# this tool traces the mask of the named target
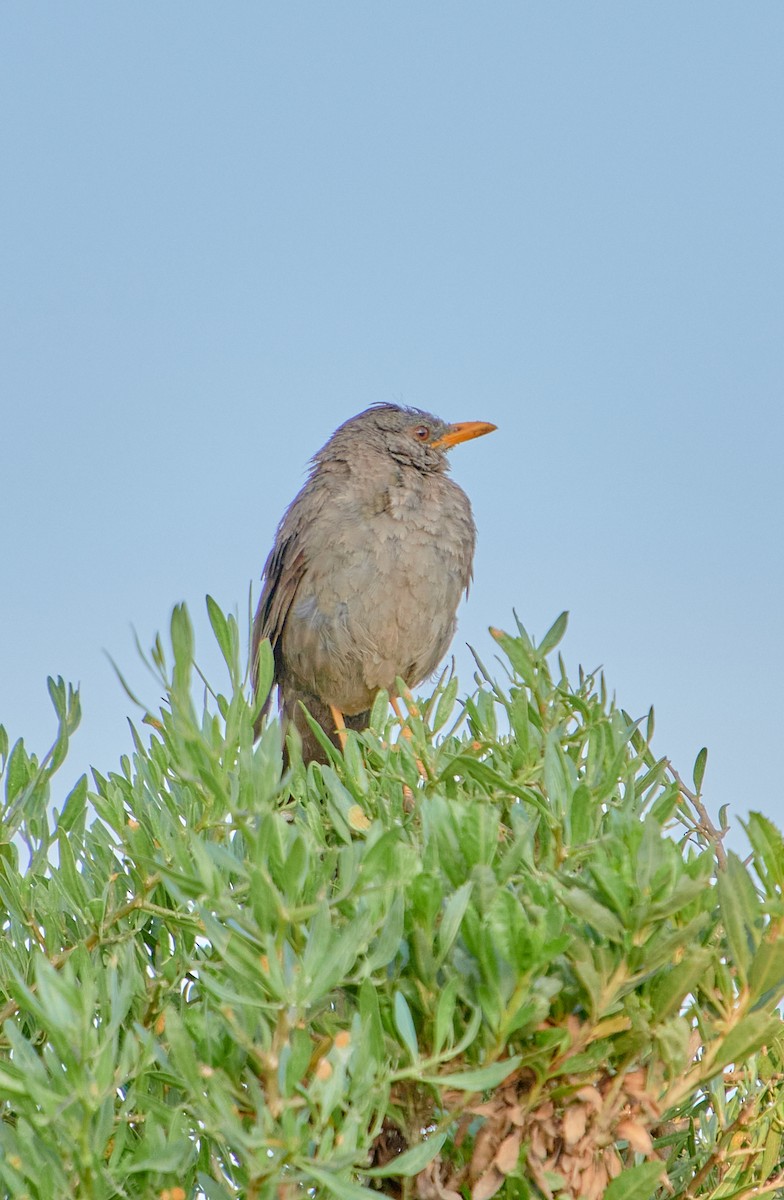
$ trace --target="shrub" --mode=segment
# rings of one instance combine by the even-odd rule
[[[48,815],[49,785],[79,718],[78,696],[60,680],[48,683],[59,723],[58,741],[42,763],[0,731],[5,790],[0,853],[3,940],[0,946],[0,1178],[5,1195],[40,1200],[87,1198],[367,1197],[372,1191],[431,1200],[546,1197],[643,1200],[655,1196],[731,1198],[783,1194],[784,1028],[776,1008],[784,992],[784,840],[759,813],[749,817],[750,862],[725,852],[700,798],[705,753],[697,758],[693,790],[650,748],[653,720],[634,722],[611,700],[602,678],[549,666],[566,617],[536,646],[521,627],[515,636],[493,631],[509,666],[502,686],[479,664],[476,692],[459,704],[457,679],[444,677],[427,700],[407,699],[409,737],[399,737],[381,695],[366,733],[350,735],[344,756],[329,746],[329,765],[304,767],[294,747],[284,775],[279,725],[269,722],[256,745],[237,622],[207,600],[212,627],[228,669],[228,688],[193,702],[194,636],[184,607],[172,613],[172,666],[157,639],[151,656],[166,698],[115,773],[79,779],[58,814]],[[262,676],[271,682],[270,647],[263,648]]]

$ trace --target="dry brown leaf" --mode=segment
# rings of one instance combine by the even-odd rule
[[[604,1162],[607,1173],[610,1179],[614,1179],[621,1173],[623,1165],[617,1151],[613,1146],[604,1151]]]
[[[489,1118],[495,1116],[499,1109],[498,1104],[496,1100],[469,1106],[467,1111],[472,1114]]]
[[[630,1095],[639,1098],[646,1094],[646,1077],[645,1073],[641,1068],[626,1074],[623,1079],[623,1086],[625,1091]]]
[[[580,1179],[582,1172],[584,1166],[589,1165],[581,1163],[580,1159],[575,1159],[567,1155],[565,1155],[560,1158],[559,1168],[566,1180],[568,1188],[570,1194],[579,1194],[580,1186]]]
[[[584,1085],[574,1094],[577,1098],[594,1108],[597,1113],[601,1109],[603,1102],[603,1098],[598,1089],[592,1085]]]
[[[471,1195],[472,1200],[488,1200],[497,1193],[503,1184],[505,1177],[500,1171],[492,1167],[472,1186]]]
[[[584,1136],[587,1123],[587,1110],[584,1105],[572,1104],[565,1110],[562,1125],[564,1141],[567,1147],[573,1146]]]
[[[577,1190],[572,1187],[572,1193],[584,1198],[593,1197],[597,1174],[596,1166],[591,1162],[582,1173]]]
[[[462,1200],[461,1194],[448,1186],[442,1179],[443,1161],[438,1155],[425,1169],[416,1176],[415,1187],[415,1195],[418,1200]]]
[[[522,1139],[522,1133],[521,1129],[517,1129],[505,1138],[499,1147],[494,1160],[494,1166],[505,1175],[509,1174],[518,1164]]]
[[[476,1136],[470,1167],[471,1179],[479,1179],[491,1165],[495,1157],[499,1145],[502,1139],[502,1134],[494,1123],[487,1122]]]
[[[543,1160],[547,1157],[548,1148],[544,1133],[540,1125],[536,1125],[532,1127],[530,1137],[530,1154],[538,1159]]]
[[[616,1128],[616,1135],[628,1141],[631,1148],[637,1152],[648,1155],[653,1154],[653,1144],[647,1129],[637,1121],[628,1119],[619,1122]]]
[[[576,1193],[582,1200],[601,1200],[608,1185],[608,1176],[605,1167],[601,1164],[591,1164],[589,1177],[584,1173],[581,1192]]]

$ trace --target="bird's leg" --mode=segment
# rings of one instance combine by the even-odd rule
[[[390,703],[397,717],[401,724],[401,735],[410,740],[412,736],[411,730],[406,723],[406,719],[401,710],[399,698],[395,696],[390,696]]]
[[[335,731],[340,742],[341,750],[345,752],[347,737],[346,726],[342,712],[334,706],[330,704],[329,708],[332,715],[335,726]]]
[[[413,737],[412,733],[401,710],[399,698],[395,696],[390,696],[390,702],[397,717],[401,724],[401,735],[409,740]],[[423,762],[418,758],[416,758],[416,764],[419,774],[423,779],[427,779],[427,772]],[[412,715],[418,715],[417,710],[411,705],[411,711]]]

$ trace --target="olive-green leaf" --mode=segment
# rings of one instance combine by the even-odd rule
[[[422,1076],[425,1082],[434,1083],[464,1091],[479,1092],[496,1087],[512,1073],[519,1065],[522,1060],[522,1055],[516,1055],[474,1070],[448,1073],[441,1076]]]
[[[397,1030],[412,1060],[416,1060],[418,1056],[418,1048],[416,1031],[409,1006],[405,998],[401,992],[397,991],[394,998],[394,1017]]]
[[[626,1169],[612,1181],[604,1193],[603,1200],[651,1200],[659,1184],[664,1176],[664,1165],[660,1162],[646,1162]]]
[[[369,1169],[363,1173],[376,1178],[393,1176],[410,1177],[417,1174],[427,1166],[441,1149],[447,1137],[447,1133],[441,1133],[416,1144],[408,1150],[395,1157],[382,1167]]]
[[[538,654],[543,657],[552,651],[561,641],[566,631],[569,615],[568,611],[564,611],[558,617],[544,636],[537,648]]]
[[[748,971],[748,985],[754,1008],[764,1006],[771,1007],[779,1003],[784,995],[784,937],[779,936],[762,940],[755,954]]]
[[[311,1162],[299,1164],[301,1171],[341,1200],[378,1200],[378,1193],[374,1190],[368,1189],[334,1172],[322,1169]]]
[[[769,1042],[784,1035],[784,1023],[778,1015],[773,1015],[765,1011],[759,1010],[749,1014],[737,1023],[733,1027],[713,1050],[710,1061],[713,1070],[718,1070],[732,1063],[740,1063]]]
[[[701,792],[708,756],[708,751],[706,747],[702,747],[698,753],[693,768],[693,780],[695,792],[699,795]]]

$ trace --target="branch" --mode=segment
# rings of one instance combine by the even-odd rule
[[[667,760],[667,766],[683,797],[689,802],[696,812],[698,819],[696,827],[714,847],[718,864],[720,869],[725,869],[727,862],[726,854],[723,844],[724,832],[717,830],[710,818],[700,796],[687,786],[669,760]]]

